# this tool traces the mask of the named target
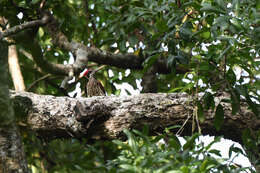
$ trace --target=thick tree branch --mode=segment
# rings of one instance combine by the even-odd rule
[[[119,68],[132,69],[140,70],[143,69],[143,65],[142,65],[145,59],[140,57],[133,54],[116,54],[109,52],[100,50],[100,49],[94,47],[90,47],[90,48],[80,43],[74,42],[69,42],[68,39],[59,29],[57,20],[50,14],[46,13],[49,17],[51,22],[49,22],[46,26],[46,27],[52,38],[53,43],[58,46],[66,50],[70,51],[78,56],[76,51],[81,48],[82,52],[84,52],[85,56],[82,56],[80,61],[77,56],[75,64],[74,65],[74,70],[75,68],[83,70],[82,69],[82,64],[80,63],[85,63],[85,66],[88,60],[101,64],[114,66]],[[167,65],[166,58],[160,58],[155,64],[156,67],[158,71],[158,73],[165,73],[163,74],[169,73],[172,71]],[[188,69],[180,68],[181,67],[176,67],[176,73],[184,73],[188,71]]]
[[[160,131],[166,127],[174,125],[182,125],[187,118],[192,115],[193,109],[192,102],[186,94],[141,94],[137,96],[130,96],[118,97],[114,96],[102,97],[80,98],[79,99],[64,97],[58,97],[43,95],[39,95],[27,92],[15,92],[11,91],[11,96],[14,102],[17,113],[22,113],[27,116],[27,123],[32,129],[38,132],[40,136],[48,138],[73,137],[81,138],[82,137],[90,139],[96,138],[107,139],[113,139],[121,137],[123,128],[142,128],[145,124],[149,126],[152,132],[156,132]],[[241,102],[241,111],[233,116],[231,112],[231,105],[227,103],[220,103],[224,106],[225,118],[221,130],[217,131],[214,126],[214,113],[211,111],[205,111],[205,122],[200,122],[200,126],[204,135],[222,135],[227,138],[241,143],[241,134],[244,129],[249,128],[254,131],[259,130],[260,122],[251,111],[247,110],[247,105]],[[185,129],[181,135],[191,135],[191,120],[188,120]],[[220,100],[225,97],[216,97]]]

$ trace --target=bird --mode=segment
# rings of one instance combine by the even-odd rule
[[[79,78],[86,77],[84,78],[88,79],[88,81],[85,87],[85,92],[88,97],[97,96],[105,96],[106,94],[105,90],[103,86],[99,80],[95,79],[95,77],[94,76],[97,70],[87,69]]]

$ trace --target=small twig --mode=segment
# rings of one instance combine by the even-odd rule
[[[195,114],[196,111],[194,111],[192,117],[192,136],[194,134],[195,128],[195,120],[196,114],[195,116],[196,112]],[[195,110],[196,110],[196,109],[195,108]]]
[[[40,9],[40,10],[44,7],[46,0],[42,0],[39,7]]]
[[[103,65],[99,67],[91,72],[91,74],[93,74],[102,69],[107,66],[105,65]]]
[[[51,76],[51,74],[46,74],[48,75],[45,75],[42,77],[33,82],[28,88],[27,90],[26,88],[26,91],[30,91],[34,86],[35,85],[39,82]]]
[[[33,58],[32,54],[22,48],[20,48],[19,51],[20,52],[28,58],[29,60],[34,61]]]
[[[198,131],[201,135],[201,128],[199,123],[198,114],[198,106],[196,104],[196,110],[195,108],[196,113],[195,111],[196,119],[196,121],[198,129]]]
[[[196,102],[194,115],[195,115],[195,118],[198,129],[198,131],[201,135],[201,128],[199,123],[198,114],[198,106]],[[196,93],[195,99],[197,103],[198,102],[198,96],[199,88],[198,81],[200,80],[197,80],[196,85],[196,92],[195,95]],[[197,76],[199,76],[199,67],[200,61],[197,65],[196,72]]]
[[[191,116],[188,111],[188,117],[187,118],[179,130],[177,131],[176,136],[177,136],[182,133],[182,132],[184,129],[184,127],[187,123]],[[187,102],[190,102],[190,98],[189,101]]]
[[[191,115],[189,115],[181,127],[177,132],[176,135],[179,136],[177,135],[181,134],[182,130],[183,132],[184,127],[188,121],[190,119]]]

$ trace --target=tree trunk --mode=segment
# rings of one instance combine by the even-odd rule
[[[22,145],[20,136],[19,131],[15,123],[14,113],[11,102],[9,96],[9,92],[7,84],[8,83],[7,72],[8,67],[7,62],[7,51],[8,49],[7,44],[0,40],[0,78],[0,116],[0,172],[7,173],[15,172],[24,173],[29,173],[26,160]]]

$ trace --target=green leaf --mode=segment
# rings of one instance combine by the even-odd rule
[[[203,97],[202,97],[205,110],[208,110],[210,107],[213,111],[215,107],[215,105],[214,98],[212,94],[208,92],[206,92]]]
[[[222,32],[223,31],[224,31],[228,29],[229,25],[229,17],[227,16],[219,16],[219,17],[215,19],[214,26],[213,28],[219,30],[218,28],[220,28]],[[225,37],[224,35],[223,37]],[[221,36],[220,37],[221,39]]]
[[[204,3],[202,8],[199,10],[207,12],[213,12],[219,14],[225,14],[225,11],[224,10],[220,8],[215,6],[211,6],[210,4],[206,3]]]
[[[201,33],[200,32],[200,36],[205,39],[209,39],[211,35],[210,31],[206,31]]]
[[[181,28],[180,27],[180,31],[179,33],[181,38],[188,41],[189,40],[190,40],[193,35],[192,30],[191,32],[192,26],[193,25],[189,22],[185,22]]]
[[[241,20],[236,18],[233,18],[230,20],[233,25],[234,27],[235,25],[235,28],[239,31],[244,30],[245,29],[243,25],[241,23],[243,22]]]
[[[124,52],[126,51],[126,43],[123,39],[122,41],[120,41],[118,45],[119,45],[119,49]]]
[[[123,142],[119,140],[113,140],[112,142],[121,147],[123,148],[121,149],[129,150],[130,150],[130,149],[129,145],[128,145]]]
[[[260,105],[256,103],[255,103],[252,101],[248,92],[248,87],[245,85],[238,85],[240,86],[236,86],[236,90],[242,95],[246,98],[246,102],[248,103],[249,107],[256,116],[259,116]]]
[[[169,140],[169,145],[175,149],[176,151],[180,151],[181,148],[181,144],[179,140],[176,136],[171,136]]]
[[[216,155],[220,157],[222,156],[220,151],[215,149],[210,149],[212,150],[208,150],[210,151],[208,152]]]
[[[234,144],[232,144],[229,149],[229,157],[230,159],[232,155],[232,151],[233,152],[237,154],[240,153],[240,154],[245,155],[245,154],[242,149],[238,148],[239,147],[234,147]]]
[[[164,18],[157,18],[156,24],[156,28],[157,27],[159,32],[162,33],[167,31],[168,29],[168,28],[167,24],[165,20],[162,19]]]
[[[206,62],[202,62],[199,66],[199,70],[202,71],[206,71],[210,70],[210,67],[208,63]]]
[[[205,172],[207,168],[207,166],[209,161],[208,161],[206,158],[200,166],[200,170],[201,172]]]
[[[150,142],[148,136],[144,134],[139,131],[134,129],[133,132],[137,135],[141,137],[144,141],[145,144],[149,144],[150,146]]]
[[[40,38],[43,37],[44,33],[44,31],[42,27],[39,27],[38,34]]]
[[[128,138],[128,143],[130,147],[134,153],[135,154],[139,153],[138,152],[138,146],[136,138],[133,133],[126,129],[124,129],[123,132],[125,133]]]
[[[216,109],[215,116],[214,125],[217,130],[218,131],[219,131],[224,121],[224,113],[223,106],[219,103]]]
[[[114,94],[118,96],[120,95],[121,91],[121,89],[117,89],[119,90],[116,90]]]
[[[174,55],[169,55],[167,59],[167,67],[174,68],[176,65],[176,60]]]
[[[187,92],[185,91],[189,90],[193,88],[195,84],[191,82],[192,83],[187,84],[182,88],[181,92]]]
[[[255,144],[255,140],[253,136],[252,135],[251,131],[249,129],[245,129],[244,131],[243,129],[242,136],[242,140],[245,147],[246,145],[246,147],[251,149],[252,150],[256,149],[257,148]]]
[[[216,0],[216,2],[220,8],[224,11],[226,10],[227,4],[222,0]]]
[[[205,118],[202,104],[199,102],[197,102],[197,109],[198,107],[197,111],[198,117],[200,122],[204,122]]]
[[[215,136],[213,141],[211,142],[206,146],[205,147],[206,150],[209,150],[212,146],[214,144],[220,142],[221,138],[222,137],[216,136]]]
[[[131,35],[129,39],[129,43],[130,47],[134,47],[138,42],[138,38],[134,35]]]
[[[164,129],[166,130],[163,130],[167,133],[170,133],[170,130],[180,128],[182,126],[178,125],[173,125],[175,126],[171,126]]]
[[[126,164],[122,164],[120,165],[119,166],[119,167],[125,170],[132,172],[136,172],[136,167],[132,165]]]
[[[175,54],[176,52],[176,44],[174,40],[170,40],[168,43],[168,49],[170,54]]]
[[[228,81],[232,87],[235,83],[236,81],[236,76],[232,69],[233,68],[229,68],[229,70],[227,72],[226,76],[228,80]]]
[[[231,99],[232,113],[234,115],[239,111],[240,107],[240,95],[236,88],[233,89],[232,87],[231,95]]]
[[[159,57],[159,54],[154,54],[156,55],[153,55],[147,58],[143,63],[144,69],[143,70],[144,72],[148,70],[148,68],[149,68],[156,62]]]
[[[188,54],[183,51],[179,50],[177,54],[177,56],[174,56],[177,61],[181,64],[188,64],[190,60],[190,58]]]
[[[186,166],[183,166],[180,168],[182,172],[183,173],[189,173],[190,171],[188,167],[189,166],[184,165]]]
[[[249,107],[255,115],[259,117],[260,116],[259,109],[260,111],[260,106],[252,101],[249,95],[249,93],[246,97],[246,100],[249,106]]]
[[[186,150],[193,150],[196,144],[195,141],[199,136],[199,134],[197,133],[193,135],[194,136],[189,137],[185,144],[184,143],[183,149]]]
[[[231,158],[232,153],[232,149],[234,146],[234,144],[232,144],[229,149],[229,154],[228,152],[229,158]]]

